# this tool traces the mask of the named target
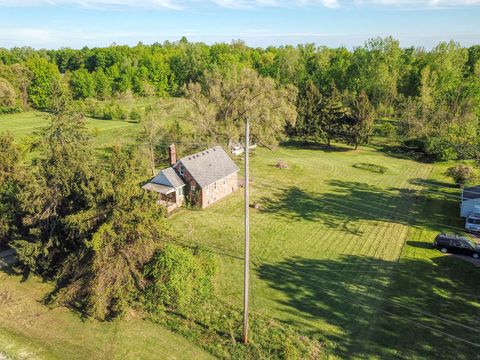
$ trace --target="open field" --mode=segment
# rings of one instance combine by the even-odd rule
[[[272,152],[260,148],[252,161],[252,201],[261,202],[263,210],[251,210],[251,251],[254,262],[252,284],[252,308],[297,326],[304,332],[324,335],[335,343],[332,358],[413,358],[474,359],[479,352],[480,318],[480,289],[478,285],[479,269],[458,259],[442,255],[431,248],[432,239],[440,230],[461,231],[462,224],[458,216],[458,190],[451,187],[443,176],[444,167],[393,158],[368,148],[357,151],[301,149],[291,145]],[[221,254],[220,294],[240,306],[242,297],[242,262],[231,255],[241,255],[243,250],[242,215],[242,193],[238,193],[205,211],[183,210],[172,217],[172,222],[187,240],[212,246],[212,250]],[[356,163],[369,163],[387,166],[387,173],[381,174],[353,167]],[[281,170],[274,167],[279,159],[286,161],[290,169]]]
[[[50,309],[41,303],[43,297],[51,290],[51,286],[33,278],[22,282],[20,277],[0,272],[0,359],[2,352],[14,359],[156,359],[211,359],[210,355],[189,342],[180,336],[166,330],[161,327],[132,315],[128,320],[101,323],[96,321],[82,319],[79,315],[65,308]]]
[[[140,123],[121,120],[105,120],[90,118],[86,117],[86,125],[91,134],[94,147],[102,152],[106,148],[116,144],[133,143],[142,129],[142,125]],[[26,112],[6,115],[0,115],[0,133],[7,131],[11,133],[20,141],[24,141],[30,136],[34,135],[49,124],[47,114],[36,111]],[[156,101],[163,110],[162,117],[157,120],[168,128],[174,120],[181,122],[182,130],[188,133],[191,129],[183,118],[188,107],[187,101],[181,99],[157,99]],[[137,108],[142,108],[149,104],[146,100],[139,99],[135,106]]]
[[[263,209],[251,211],[252,311],[264,313],[296,326],[301,332],[321,336],[332,341],[331,358],[480,359],[480,288],[478,284],[480,269],[473,265],[431,249],[432,238],[440,231],[461,232],[463,224],[459,216],[459,192],[443,174],[448,164],[426,164],[393,157],[377,149],[363,147],[357,151],[340,147],[327,151],[321,148],[304,148],[292,142],[272,151],[258,148],[252,159],[252,201],[258,201]],[[2,273],[0,277],[0,306],[2,291],[15,294],[0,315],[0,347],[12,343],[12,354],[30,353],[47,358],[56,358],[63,354],[72,354],[73,358],[96,358],[108,353],[117,357],[160,358],[166,354],[179,354],[186,358],[207,356],[193,345],[155,325],[137,319],[103,324],[81,320],[67,309],[48,310],[39,302],[50,286],[33,279],[21,283],[19,278]],[[243,264],[238,258],[243,255],[243,193],[239,191],[206,210],[200,211],[182,209],[168,220],[186,243],[200,243],[217,253],[219,259],[218,296],[241,307],[242,296]],[[140,125],[121,121],[88,119],[87,125],[99,135],[94,141],[99,148],[133,139]],[[0,116],[0,130],[10,130],[19,138],[31,133],[41,119],[34,113]],[[388,168],[384,174],[352,166],[361,163],[380,165]],[[283,159],[290,167],[280,170],[273,166]],[[77,338],[66,338],[69,333],[80,334]]]

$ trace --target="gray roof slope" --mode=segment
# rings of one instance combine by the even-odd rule
[[[239,169],[232,159],[228,155],[221,146],[218,146],[196,153],[192,155],[183,157],[179,161],[193,177],[199,185],[202,188],[215,182],[229,175],[238,171]]]
[[[170,167],[160,171],[151,181],[152,183],[161,185],[170,186],[176,188],[178,188],[184,186],[185,184],[183,181],[172,167]]]
[[[480,198],[480,186],[476,186],[474,187],[464,188],[463,190],[463,194],[462,196],[464,200],[467,200],[476,199]]]

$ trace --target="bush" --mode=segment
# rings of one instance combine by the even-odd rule
[[[377,173],[385,173],[387,170],[387,168],[383,166],[369,163],[357,163],[359,164],[354,164],[353,167],[369,171]]]
[[[468,166],[464,165],[456,165],[456,166],[448,168],[446,172],[446,175],[452,178],[457,185],[461,187],[473,182],[476,178],[476,176],[472,168]]]
[[[173,310],[184,310],[202,303],[213,294],[213,284],[212,280],[217,268],[215,260],[209,253],[200,251],[195,254],[191,251],[175,245],[167,245],[163,250],[155,254],[152,261],[145,268],[145,277],[152,282],[146,289],[145,298],[147,309],[155,313],[162,313],[166,307]]]
[[[22,110],[20,106],[0,106],[0,115],[7,114],[11,114],[21,112]]]
[[[142,118],[142,112],[140,110],[132,109],[130,112],[129,116],[129,120],[135,122],[140,122]]]
[[[392,138],[396,135],[396,128],[393,124],[389,123],[382,123],[375,128],[375,135],[383,137]]]

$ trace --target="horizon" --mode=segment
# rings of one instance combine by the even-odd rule
[[[22,1],[0,0],[0,47],[7,48],[28,46],[37,49],[81,48],[104,47],[114,44],[134,46],[140,42],[148,44],[178,41],[185,36],[190,42],[202,42],[207,44],[224,43],[241,40],[251,47],[281,46],[314,43],[318,46],[355,48],[364,44],[368,39],[391,36],[399,41],[401,48],[415,47],[432,48],[441,42],[455,41],[466,47],[480,43],[480,0],[296,0],[292,1],[276,0],[153,0],[26,0]]]

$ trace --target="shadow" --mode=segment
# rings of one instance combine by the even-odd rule
[[[344,152],[353,151],[354,149],[345,145],[339,144],[332,144],[329,146],[321,143],[310,141],[306,141],[295,139],[291,139],[280,144],[280,145],[285,148],[292,150],[320,150],[326,152]]]
[[[292,257],[274,264],[261,264],[257,270],[258,276],[272,288],[271,301],[275,301],[285,316],[281,316],[283,321],[300,328],[311,336],[322,335],[335,343],[334,356],[340,358],[383,358],[454,359],[477,359],[480,343],[480,322],[479,309],[480,289],[476,283],[480,272],[470,265],[461,263],[454,258],[443,256],[424,261],[405,259],[398,262],[389,262],[369,257],[343,256],[334,260],[328,259],[321,260],[299,257]]]
[[[418,241],[410,241],[410,240],[405,243],[409,246],[425,249],[434,249],[431,243],[429,243]]]
[[[419,178],[415,179],[412,179],[409,181],[411,184],[421,186],[428,187],[433,190],[440,191],[442,190],[437,188],[439,187],[455,189],[460,189],[457,185],[449,183],[436,180],[429,179],[427,180]]]
[[[456,198],[448,194],[443,195],[427,191],[401,188],[389,188],[385,189],[359,182],[333,180],[328,181],[329,189],[328,193],[322,193],[308,192],[295,186],[287,187],[273,192],[270,196],[259,199],[263,206],[262,211],[269,213],[276,217],[287,218],[291,220],[303,220],[320,222],[331,228],[343,229],[350,232],[357,222],[361,220],[382,221],[399,223],[409,225],[423,225],[433,230],[440,231],[450,227],[463,229],[461,220],[458,216],[458,202]],[[425,211],[425,209],[435,209],[435,211]]]
[[[400,144],[380,143],[371,143],[366,146],[373,148],[382,153],[390,157],[401,159],[411,160],[416,161],[427,164],[434,163],[435,159],[426,155],[426,154],[415,149],[408,148],[404,145]]]

